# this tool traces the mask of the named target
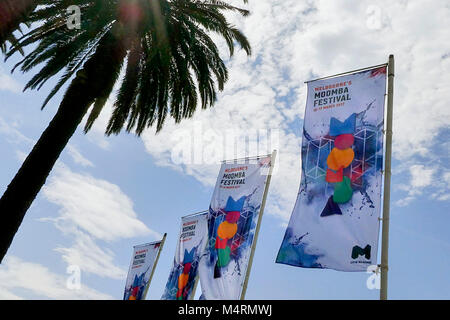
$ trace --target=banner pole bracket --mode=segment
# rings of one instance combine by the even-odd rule
[[[378,264],[377,267],[381,270],[387,270],[385,271],[389,270],[389,269],[388,265]]]

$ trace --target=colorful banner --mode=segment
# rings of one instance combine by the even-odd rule
[[[195,285],[197,280],[199,261],[206,245],[208,239],[207,235],[208,231],[208,212],[191,216],[183,217],[175,256],[173,266],[166,285],[162,300],[189,300],[193,299]]]
[[[245,279],[264,192],[271,163],[271,156],[256,160],[248,160],[243,164],[236,164],[224,163],[221,168],[211,202],[208,217],[208,242],[205,255],[201,260],[199,271],[202,293],[201,299],[212,300],[236,300],[240,298]]]
[[[144,300],[147,287],[148,287],[151,274],[155,264],[155,263],[163,240],[143,245],[134,246],[133,250],[133,254],[129,270],[124,293],[124,300]]]
[[[383,144],[384,111],[386,84],[386,66],[360,72],[308,83],[308,92],[304,124],[302,148],[302,174],[299,194],[287,229],[276,262],[306,268],[324,268],[345,271],[366,271],[369,265],[376,265],[382,190]]]

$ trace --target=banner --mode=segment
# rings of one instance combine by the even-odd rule
[[[208,211],[197,215],[183,217],[175,256],[173,266],[166,285],[162,300],[191,300],[195,294],[194,289],[197,279],[199,262],[202,255],[208,239]]]
[[[201,299],[214,300],[236,300],[240,298],[245,279],[264,192],[271,163],[271,156],[256,160],[247,160],[245,164],[236,164],[226,163],[222,164],[209,209],[208,220],[208,242],[205,255],[201,260],[199,271],[202,293]]]
[[[376,264],[382,191],[383,145],[384,110],[386,86],[386,65],[360,72],[308,83],[308,92],[304,122],[302,149],[302,178],[297,200],[278,255],[276,262],[306,268],[325,268],[343,271],[366,271],[368,266]]]
[[[136,246],[133,249],[133,254],[127,278],[124,295],[124,300],[144,300],[146,291],[148,287],[150,278],[158,256],[161,246],[163,240],[155,242]]]

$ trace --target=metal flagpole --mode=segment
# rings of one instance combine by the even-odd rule
[[[154,263],[150,277],[144,292],[142,301],[143,300],[145,300],[148,290],[154,274],[159,258],[164,245],[166,239],[167,233],[165,233],[162,240],[161,241],[160,246],[156,259]]]
[[[239,161],[244,160],[246,161],[257,160],[270,156],[272,156],[272,154],[266,154],[268,155],[257,156],[247,157],[237,158],[230,160],[222,160],[221,162],[222,164],[226,163],[231,164],[239,163]]]
[[[196,291],[198,284],[199,280],[199,276],[197,274],[196,279],[194,286],[192,290],[192,292],[191,296],[189,300],[193,300],[195,296]]]
[[[241,294],[241,300],[244,300],[247,288],[254,255],[256,247],[257,240],[261,224],[263,214],[268,193],[269,187],[276,158],[277,150],[274,150],[271,156],[271,165],[269,170],[267,179],[260,210],[257,224],[252,248],[246,273],[246,275]]]
[[[394,79],[394,55],[389,55],[388,72],[388,82],[387,105],[386,142],[385,163],[384,174],[385,172],[384,182],[384,186],[382,228],[382,241],[381,264],[380,266],[381,270],[380,300],[387,300],[388,278],[388,256],[389,234],[390,199],[391,169],[392,143],[393,111],[393,101]]]

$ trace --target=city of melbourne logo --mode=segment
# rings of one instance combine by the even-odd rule
[[[370,260],[371,256],[371,246],[367,244],[365,248],[362,248],[356,245],[356,246],[353,247],[351,257],[353,258],[351,259],[356,259],[360,256],[364,256],[366,259]]]

